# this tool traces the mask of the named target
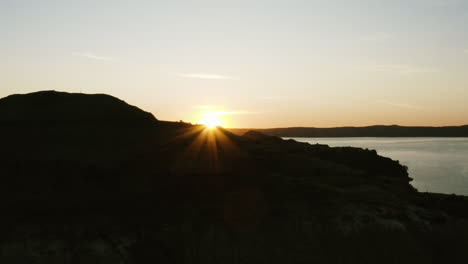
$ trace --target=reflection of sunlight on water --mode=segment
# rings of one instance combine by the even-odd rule
[[[379,155],[389,157],[409,167],[409,174],[414,180],[411,184],[421,191],[439,192],[446,193],[454,193],[468,195],[468,138],[293,138],[294,140],[316,144],[316,143],[330,145],[331,147],[342,146],[360,147],[362,148],[375,149]]]

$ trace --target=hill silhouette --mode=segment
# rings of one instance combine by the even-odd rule
[[[348,147],[332,148],[325,145],[311,145],[251,131],[240,136],[220,127],[213,129],[181,122],[158,121],[150,114],[108,95],[88,95],[53,92],[39,92],[31,94],[12,96],[0,99],[0,136],[4,141],[0,150],[0,209],[2,213],[0,232],[0,263],[198,263],[442,263],[466,260],[468,240],[468,199],[461,196],[426,193],[420,193],[411,186],[407,168],[396,161],[380,156],[373,150]]]
[[[74,122],[93,123],[133,123],[137,124],[150,123],[157,121],[151,113],[145,112],[134,106],[129,105],[123,101],[111,96],[103,94],[96,94],[92,95],[77,93],[72,94],[68,93],[52,91],[41,91],[36,93],[11,95],[0,100],[0,122],[4,123],[11,122],[24,124],[25,123],[33,122],[42,124],[47,123],[70,123]]]
[[[228,129],[232,132],[238,134],[242,134],[248,131],[253,130],[269,135],[283,137],[468,137],[468,125],[460,126],[432,127],[414,127],[393,125],[389,126],[377,125],[376,126],[358,127],[344,127],[326,128],[304,127],[273,128],[261,129]]]

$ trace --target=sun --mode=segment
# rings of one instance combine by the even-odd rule
[[[213,116],[214,117],[208,117],[199,121],[198,123],[205,125],[208,128],[214,128],[218,126],[222,126],[222,124],[221,120]]]
[[[211,129],[216,127],[218,126],[222,126],[224,125],[222,120],[221,118],[222,114],[223,113],[210,110],[211,111],[205,111],[201,113],[201,117],[197,122],[197,123],[205,125],[206,127]]]

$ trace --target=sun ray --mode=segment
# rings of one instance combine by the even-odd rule
[[[229,133],[222,128],[208,128],[204,126],[198,126],[202,128],[197,130],[185,133],[185,137],[181,138],[180,139],[181,144],[187,144],[184,152],[178,157],[176,166],[175,167],[178,172],[187,173],[219,173],[231,167],[231,163],[228,164],[224,163],[226,157],[240,157],[241,155],[238,147],[231,139]]]
[[[203,111],[200,113],[200,118],[197,122],[197,123],[205,125],[206,127],[211,129],[216,127],[219,126],[224,126],[224,123],[222,118],[223,112],[219,112],[215,110],[212,109],[208,109]]]

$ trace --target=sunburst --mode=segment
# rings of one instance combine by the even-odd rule
[[[210,129],[214,128],[218,126],[224,126],[224,124],[222,118],[221,119],[222,114],[221,112],[217,112],[212,110],[208,110],[201,113],[201,119],[197,121],[197,123],[205,125],[206,127]]]

